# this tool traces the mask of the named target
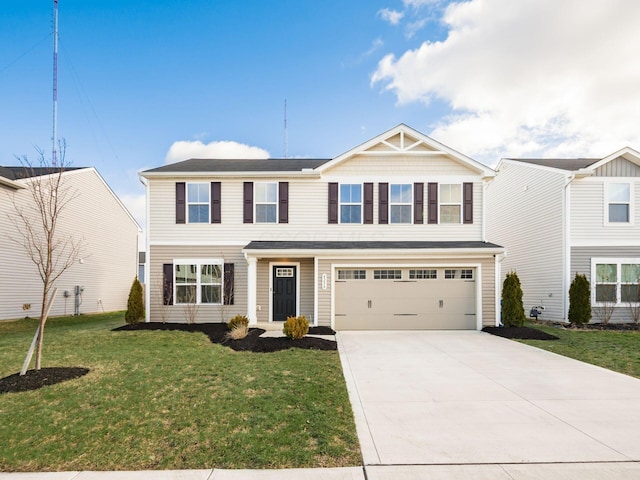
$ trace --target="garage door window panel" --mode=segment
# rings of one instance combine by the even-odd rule
[[[409,271],[409,279],[437,279],[437,269],[413,269]]]
[[[374,270],[374,280],[402,280],[402,271],[398,269],[381,269],[379,270]]]
[[[366,280],[366,270],[338,270],[338,280]]]

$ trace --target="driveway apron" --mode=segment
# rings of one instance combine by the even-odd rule
[[[475,331],[405,332],[339,332],[337,337],[341,359],[353,408],[365,465],[434,465],[617,462],[640,461],[640,380],[512,341]]]

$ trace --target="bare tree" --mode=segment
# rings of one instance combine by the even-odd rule
[[[595,315],[598,319],[603,325],[607,325],[610,321],[612,317],[616,307],[616,295],[615,290],[611,291],[606,291],[603,298],[597,302],[601,305],[593,308]]]
[[[43,284],[41,313],[38,333],[35,370],[40,370],[44,335],[44,328],[50,306],[54,299],[50,295],[56,280],[79,259],[84,245],[84,239],[79,239],[59,228],[65,210],[78,196],[78,192],[65,184],[64,172],[68,166],[65,162],[66,146],[64,142],[59,142],[60,160],[55,167],[45,160],[44,152],[37,148],[39,166],[35,166],[25,157],[18,157],[24,168],[24,185],[27,192],[26,199],[22,200],[25,195],[15,192],[12,197],[13,210],[9,217],[15,228],[13,234],[9,236],[10,240],[22,246],[30,259],[36,267]]]
[[[637,285],[635,293],[635,297],[630,299],[628,308],[632,319],[637,328],[640,322],[640,277],[637,281],[638,285]]]
[[[160,311],[160,315],[162,323],[166,323],[169,319],[173,302],[173,293],[171,280],[167,278],[166,274],[163,271],[162,277],[156,281],[156,288],[154,289],[157,293],[158,300],[158,304]]]
[[[185,318],[188,324],[194,324],[198,315],[199,309],[199,305],[197,302],[197,295],[195,287],[193,288],[187,288],[186,293],[186,303],[184,303],[183,308]]]

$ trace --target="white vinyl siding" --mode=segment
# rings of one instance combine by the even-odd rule
[[[564,305],[563,298],[566,294],[563,287],[564,265],[563,223],[565,218],[563,213],[565,180],[563,173],[545,169],[536,168],[515,162],[503,162],[501,169],[487,189],[487,240],[505,247],[507,254],[501,265],[502,283],[507,273],[515,270],[523,286],[523,302],[527,312],[533,305],[545,305],[544,318],[560,320],[564,317]]]
[[[80,313],[85,314],[126,309],[128,296],[132,281],[136,276],[138,264],[138,226],[94,168],[66,171],[64,183],[78,195],[64,211],[59,224],[60,233],[71,232],[75,238],[84,238],[85,248],[80,261],[75,262],[55,283],[58,291],[50,312],[51,316],[70,315],[74,314],[74,293],[76,284],[84,287],[81,300]],[[22,246],[11,241],[5,236],[0,251],[0,271],[5,272],[0,278],[0,319],[14,319],[27,317],[39,317],[42,298],[42,282],[35,266],[27,256]],[[0,190],[0,231],[5,235],[15,230],[6,214],[12,207],[9,190]],[[17,205],[23,205],[29,200],[29,192],[25,189],[15,191]],[[64,291],[69,292],[69,297],[64,296]]]

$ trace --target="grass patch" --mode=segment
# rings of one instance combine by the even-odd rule
[[[636,331],[576,330],[527,323],[527,326],[555,335],[560,340],[551,341],[529,340],[517,340],[524,343],[565,356],[596,365],[628,375],[640,378],[640,332]]]
[[[334,467],[359,465],[361,458],[354,422],[337,352],[293,349],[267,354],[234,351],[224,346],[212,344],[204,334],[169,331],[111,332],[113,328],[124,324],[124,313],[50,319],[45,330],[43,367],[63,366],[86,367],[91,371],[84,377],[33,391],[0,395],[0,439],[0,471],[119,470],[168,469]],[[38,320],[21,320],[14,322],[0,322],[0,378],[19,371],[36,328]]]

